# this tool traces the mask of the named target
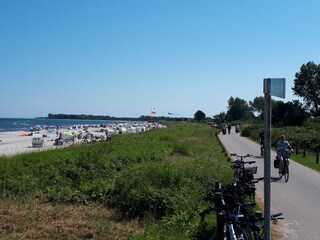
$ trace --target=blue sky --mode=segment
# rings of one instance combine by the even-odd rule
[[[292,92],[294,76],[299,70],[302,64],[312,61],[319,64],[320,50],[320,1],[272,0],[268,1],[238,0],[231,1],[221,0],[113,0],[0,0],[0,117],[32,117],[45,116],[49,113],[106,115],[118,117],[138,117],[142,115],[149,115],[153,106],[158,116],[168,116],[168,112],[175,113],[175,116],[192,117],[197,110],[202,110],[208,117],[227,110],[227,101],[232,96],[250,101],[263,94],[263,79],[269,77],[286,78],[286,101],[298,99]]]

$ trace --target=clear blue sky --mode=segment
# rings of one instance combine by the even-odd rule
[[[176,116],[192,117],[197,110],[202,110],[208,117],[227,110],[227,101],[232,96],[250,101],[263,94],[263,79],[269,77],[286,77],[287,87],[285,102],[298,99],[292,92],[295,73],[299,71],[302,64],[313,61],[319,65],[320,49],[320,0],[270,0],[236,0],[232,1],[216,0],[65,0],[0,0],[0,117],[32,117],[45,116],[49,113],[83,114],[137,117],[149,114],[153,106],[158,116],[168,116],[168,112],[176,113]]]

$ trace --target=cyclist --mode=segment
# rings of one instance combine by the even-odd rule
[[[281,172],[283,168],[283,158],[286,150],[288,149],[292,149],[292,148],[288,141],[285,140],[285,136],[283,135],[282,134],[276,144],[277,148],[277,158],[280,160],[279,165],[279,172]]]
[[[264,154],[264,129],[262,128],[261,132],[259,134],[260,150],[260,156],[263,156]]]
[[[238,123],[235,127],[235,132],[238,133],[239,133],[240,129],[240,127]]]

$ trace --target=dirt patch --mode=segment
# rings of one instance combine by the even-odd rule
[[[128,221],[120,220],[115,212],[100,205],[94,204],[85,206],[83,205],[53,205],[38,199],[24,202],[11,201],[7,200],[2,200],[0,204],[0,238],[3,239],[105,239],[116,240],[127,239],[131,236],[136,233],[142,232],[144,228],[140,222],[136,221]]]
[[[280,220],[276,223],[272,223],[271,221],[271,238],[274,240],[282,240],[286,239],[284,237],[283,230],[282,228],[284,227]],[[263,213],[264,208],[264,204],[263,200],[260,196],[256,196],[256,202]]]

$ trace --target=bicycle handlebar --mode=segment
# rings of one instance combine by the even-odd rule
[[[277,217],[282,216],[282,214],[280,211],[279,213],[273,214],[271,216],[271,220],[278,219],[280,219]]]
[[[233,156],[238,157],[242,159],[246,158],[247,157],[251,157],[254,156],[250,154],[242,155],[243,156],[236,154],[238,153],[232,153],[229,155]]]
[[[248,162],[244,162],[250,164],[256,163],[256,161],[246,161]]]
[[[244,161],[234,160],[236,161],[232,161],[231,163],[236,164],[240,163],[239,162],[243,164],[252,164],[257,162],[255,161]]]
[[[278,221],[279,220],[285,219],[283,217],[279,217],[283,215],[282,214],[281,212],[276,214],[271,215],[271,219],[270,220],[274,222],[272,223],[276,224]]]
[[[252,180],[252,184],[253,182],[254,184],[259,182],[260,181],[264,180],[264,177],[259,177],[261,178],[255,178]]]

